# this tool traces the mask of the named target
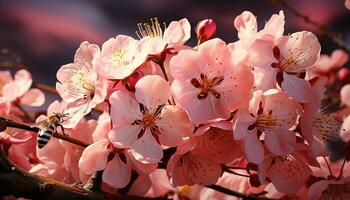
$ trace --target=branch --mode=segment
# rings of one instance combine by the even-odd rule
[[[229,195],[238,197],[243,199],[244,200],[273,200],[270,198],[263,197],[259,197],[255,194],[251,194],[247,195],[246,194],[231,190],[218,185],[214,185],[216,184],[207,186],[206,187],[223,193]]]
[[[23,197],[33,199],[70,199],[77,200],[81,199],[94,200],[113,199],[122,200],[149,200],[150,198],[132,196],[128,195],[119,194],[115,194],[100,192],[94,192],[77,186],[66,184],[53,180],[36,175],[31,174],[24,171],[18,168],[8,161],[5,156],[3,151],[1,149],[0,154],[0,196],[9,195],[14,195],[17,197]]]

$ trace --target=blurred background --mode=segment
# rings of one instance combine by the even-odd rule
[[[54,86],[56,81],[56,72],[61,65],[73,62],[74,54],[80,43],[86,40],[101,46],[104,41],[119,34],[131,35],[136,38],[136,23],[141,22],[147,22],[152,17],[158,17],[159,21],[168,23],[173,20],[177,20],[186,17],[194,28],[198,21],[207,18],[213,18],[217,24],[217,36],[228,42],[237,41],[237,33],[233,26],[234,18],[245,10],[250,10],[258,17],[259,27],[263,27],[265,21],[269,19],[272,14],[276,13],[280,10],[284,10],[286,17],[285,34],[303,30],[309,30],[319,34],[323,53],[329,53],[338,47],[328,38],[320,35],[317,29],[305,23],[302,19],[295,17],[292,11],[275,2],[260,0],[204,0],[200,1],[190,0],[109,0],[92,1],[80,0],[37,0],[33,1],[25,0],[0,0],[0,47],[12,50],[22,57],[24,62],[30,67],[34,80]],[[350,43],[350,11],[344,7],[344,0],[289,0],[289,4],[321,25],[326,27],[328,31],[342,33],[343,39]],[[188,44],[195,44],[195,34],[192,28],[192,39]]]

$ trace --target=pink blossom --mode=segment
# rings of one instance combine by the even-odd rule
[[[210,185],[216,183],[218,179],[222,174],[222,170],[220,164],[213,163],[205,157],[201,155],[196,154],[192,151],[195,147],[195,143],[191,141],[182,144],[177,147],[177,151],[172,156],[169,161],[166,169],[167,173],[170,178],[170,181],[173,186],[177,186],[198,184],[203,185]]]
[[[170,67],[172,74],[175,79],[171,86],[176,102],[185,109],[192,121],[196,124],[201,124],[219,119],[227,119],[231,114],[231,112],[239,108],[249,99],[253,85],[253,76],[247,65],[241,63],[236,65],[233,62],[233,58],[225,42],[219,39],[213,39],[205,42],[198,46],[198,50],[183,50],[177,55],[172,58],[170,62]]]
[[[308,198],[309,200],[320,199],[320,200],[327,199],[349,199],[350,197],[350,177],[344,177],[346,178],[342,178],[339,180],[335,179],[327,180],[322,180],[318,181],[310,186],[308,193]]]
[[[71,115],[69,120],[72,124],[65,126],[69,128],[73,127],[82,117],[90,112],[92,108],[96,107],[96,106],[104,101],[107,94],[107,81],[97,75],[94,65],[92,63],[93,58],[99,53],[99,47],[93,44],[87,42],[83,42],[78,49],[75,54],[74,63],[72,63],[62,66],[57,73],[57,77],[59,81],[56,85],[56,89],[63,99],[64,101],[68,102],[67,108],[67,112]]]
[[[350,84],[346,84],[348,85],[343,86],[340,92],[341,100],[346,106],[350,107]]]
[[[31,86],[33,81],[30,73],[26,70],[22,69],[22,70],[17,71],[13,80],[12,78],[8,72],[5,72],[1,74],[1,78],[3,82],[1,87],[2,91],[1,92],[2,96],[6,98],[9,102],[14,102],[18,100],[18,104],[19,103],[23,105],[34,106],[40,106],[44,103],[45,99],[44,93],[40,90],[36,88],[34,88],[30,89]]]
[[[345,7],[350,10],[350,0],[345,0]]]
[[[271,156],[266,158],[263,163],[259,165],[258,172],[260,182],[264,182],[267,177],[272,183],[277,190],[277,191],[289,194],[295,193],[304,185],[306,180],[312,172],[309,166],[305,164],[304,160],[299,160],[294,157],[290,155],[291,156]]]
[[[328,113],[320,111],[321,100],[323,99],[324,87],[326,80],[323,78],[317,78],[312,81],[312,89],[310,95],[311,99],[310,103],[304,104],[304,111],[301,116],[300,121],[300,125],[303,136],[312,148],[312,152],[317,156],[327,153],[326,145],[326,141],[334,136],[338,135],[341,127],[341,121],[337,117],[336,113]]]
[[[167,28],[163,31],[160,23],[159,23],[157,18],[151,20],[151,24],[146,23],[142,24],[138,24],[138,31],[136,32],[138,36],[143,42],[148,44],[148,55],[158,55],[162,53],[165,49],[177,48],[182,45],[190,38],[191,34],[191,28],[188,19],[184,18],[178,21],[172,21]]]
[[[293,131],[296,127],[299,114],[301,111],[300,105],[290,99],[286,93],[276,90],[269,90],[263,93],[260,91],[256,91],[250,103],[248,108],[243,108],[238,111],[237,118],[233,126],[234,130],[234,138],[237,140],[243,139],[248,160],[254,163],[259,164],[263,161],[265,153],[264,152],[264,146],[259,139],[260,135],[263,134],[266,147],[273,153],[277,155],[285,155],[294,151],[294,147],[296,143],[296,137]]]
[[[148,44],[136,40],[131,37],[123,35],[118,35],[116,38],[112,38],[106,41],[102,46],[101,52],[96,55],[93,60],[93,64],[96,68],[96,72],[103,77],[109,79],[124,79],[130,75],[139,67],[146,61],[148,50]]]
[[[140,79],[135,86],[135,98],[130,93],[123,91],[118,91],[112,94],[110,98],[111,108],[111,116],[113,128],[109,134],[110,139],[118,148],[130,148],[132,153],[136,160],[145,163],[155,163],[159,162],[163,155],[161,145],[170,146],[176,146],[192,133],[193,125],[190,123],[186,114],[181,108],[171,105],[167,105],[167,102],[170,98],[170,88],[166,81],[159,76],[155,75],[149,75]]]
[[[308,69],[308,71],[315,75],[322,76],[327,75],[332,72],[338,68],[342,67],[348,60],[348,54],[344,51],[340,49],[337,49],[332,52],[331,56],[325,55],[321,55],[318,61],[312,66]]]

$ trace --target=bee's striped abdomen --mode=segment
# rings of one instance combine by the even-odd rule
[[[40,131],[38,133],[37,142],[39,150],[40,149],[44,147],[49,141],[52,136],[53,136],[54,132],[54,128],[53,126],[49,126],[51,127],[40,129]]]

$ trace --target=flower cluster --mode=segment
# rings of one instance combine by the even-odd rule
[[[199,22],[195,30],[199,44],[193,47],[185,45],[191,35],[191,26],[187,19],[172,22],[164,29],[155,17],[150,23],[138,24],[137,39],[123,35],[118,35],[99,46],[84,41],[76,52],[73,62],[62,66],[57,73],[56,89],[62,99],[51,104],[47,111],[47,116],[65,112],[67,116],[62,124],[68,136],[90,144],[85,149],[62,140],[52,139],[43,149],[35,149],[35,135],[8,138],[0,134],[0,141],[9,145],[9,158],[31,172],[69,183],[85,183],[93,173],[101,171],[104,189],[110,190],[128,187],[130,194],[154,197],[168,195],[191,198],[214,199],[231,198],[203,186],[216,184],[245,193],[254,193],[273,198],[292,198],[327,199],[331,194],[347,200],[350,181],[349,171],[344,168],[327,171],[328,160],[319,159],[332,153],[327,147],[327,142],[341,136],[346,143],[350,140],[350,116],[343,120],[350,112],[350,85],[346,85],[350,74],[343,66],[348,60],[347,54],[340,50],[334,51],[331,56],[320,55],[321,47],[317,38],[312,32],[304,31],[288,34],[284,33],[285,17],[283,11],[271,16],[262,29],[258,30],[256,17],[250,12],[245,11],[233,21],[239,40],[229,44],[215,37],[216,23],[210,19]],[[12,106],[26,105],[39,106],[44,102],[43,93],[37,89],[29,89],[32,83],[29,73],[21,69],[13,80],[8,72],[1,72],[0,95],[1,116],[20,116]],[[336,113],[327,111],[321,102],[327,97],[324,87],[340,81],[344,86],[340,92],[343,110]],[[97,120],[90,116],[93,110],[102,111]],[[42,121],[46,116],[40,116],[36,121]],[[333,167],[343,164],[336,163]]]

